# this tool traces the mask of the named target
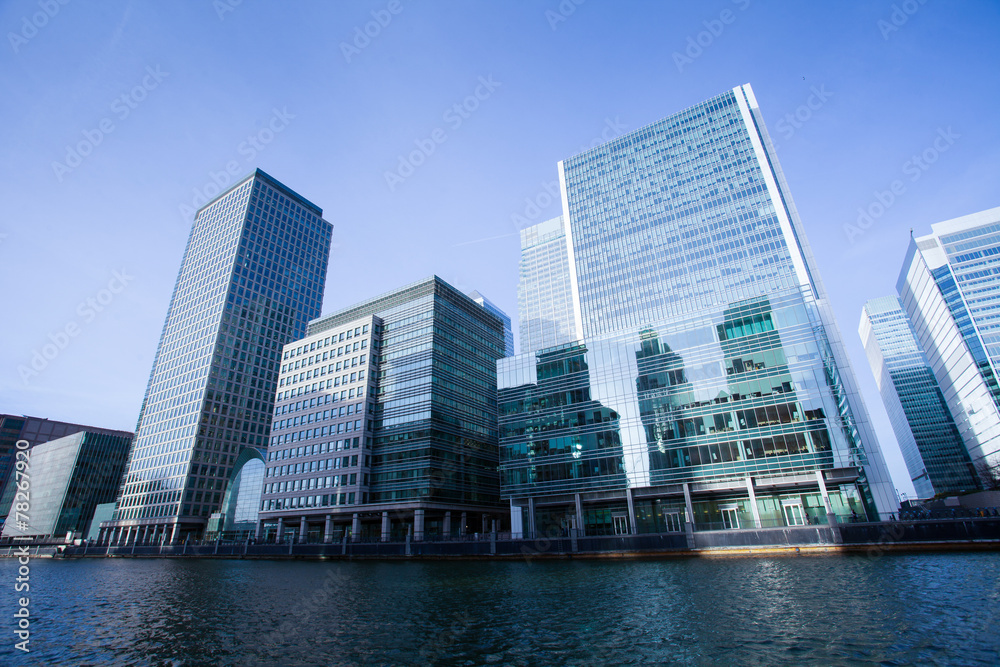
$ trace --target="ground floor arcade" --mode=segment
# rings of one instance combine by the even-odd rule
[[[771,477],[752,477],[714,482],[703,482],[610,491],[596,491],[557,495],[509,498],[511,536],[529,538],[542,537],[615,535],[732,529],[767,528],[866,520],[866,514],[859,489],[857,470],[841,469]]]

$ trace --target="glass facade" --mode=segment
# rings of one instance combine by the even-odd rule
[[[568,526],[625,532],[692,521],[700,527],[735,527],[744,508],[754,526],[795,524],[831,514],[885,519],[898,508],[894,491],[796,212],[749,86],[743,86],[560,163],[566,250],[574,312],[579,315],[580,340],[499,363],[502,494],[512,503],[512,525],[535,531]]]
[[[931,367],[918,343],[898,297],[882,297],[868,301],[863,309],[859,332],[918,497],[929,498],[939,493],[969,492],[978,489],[978,482],[965,447]]]
[[[504,335],[505,351],[504,356],[513,356],[515,351],[511,319],[504,311],[476,290],[472,291],[468,296],[479,305],[487,310],[494,315],[501,319],[504,325]]]
[[[29,447],[77,433],[85,430],[90,432],[131,438],[133,434],[128,432],[113,430],[78,424],[55,421],[43,418],[20,415],[0,415],[0,489],[4,490],[0,498],[0,522],[8,513],[17,488],[10,473],[13,469],[16,442],[23,439],[29,443]]]
[[[256,449],[248,447],[242,450],[235,463],[222,503],[220,512],[213,515],[209,523],[207,532],[225,537],[243,538],[255,530],[262,495],[265,470],[264,456]]]
[[[575,313],[566,235],[562,216],[520,230],[521,252],[518,293],[521,353],[533,352],[577,340],[580,336]]]
[[[198,211],[191,231],[164,326],[139,419],[138,431],[111,528],[153,527],[154,532],[167,529],[200,534],[209,515],[219,509],[234,462],[244,448],[265,449],[271,424],[282,346],[304,335],[307,322],[320,314],[333,226],[322,218],[323,211],[259,169]]]
[[[897,284],[897,289],[919,345],[933,371],[973,466],[1000,464],[1000,385],[997,372],[1000,350],[1000,328],[996,315],[1000,300],[1000,207],[932,225],[932,234],[911,240]]]
[[[496,361],[505,355],[510,320],[456,290],[439,278],[435,276],[311,322],[307,336],[286,347],[267,462],[261,518],[268,539],[277,519],[303,537],[311,522],[330,517],[329,531],[339,536],[401,538],[411,528],[416,540],[430,535],[449,536],[464,529],[463,515],[470,526],[481,526],[482,514],[497,513],[499,501],[496,406]]]
[[[82,431],[37,445],[30,450],[30,497],[29,526],[20,527],[15,520],[16,500],[1,535],[5,537],[24,535],[64,537],[69,531],[81,537],[89,526],[97,505],[113,501],[124,470],[132,434],[122,433]]]

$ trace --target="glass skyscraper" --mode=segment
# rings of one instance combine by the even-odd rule
[[[265,450],[273,411],[282,345],[305,335],[307,322],[320,314],[333,226],[322,218],[322,210],[259,169],[201,209],[195,218],[174,289],[139,418],[137,434],[119,496],[114,520],[101,527],[114,530],[111,540],[177,540],[183,534],[201,535],[209,515],[219,510],[225,485],[238,455],[247,446]]]
[[[521,353],[533,352],[576,340],[581,337],[575,312],[566,235],[563,218],[562,216],[522,229],[520,233],[521,252],[518,293]]]
[[[261,538],[282,540],[292,531],[298,540],[343,539],[403,539],[410,530],[415,540],[490,530],[503,516],[499,494],[496,401],[496,361],[505,355],[510,319],[478,294],[466,295],[435,276],[312,321],[306,336],[287,345],[283,352],[260,517]]]
[[[918,343],[898,297],[880,297],[867,302],[862,311],[859,333],[918,497],[930,498],[939,493],[969,492],[978,489],[978,482],[965,447],[931,367]]]
[[[696,529],[801,524],[828,520],[828,516],[886,518],[897,509],[895,494],[796,211],[750,86],[745,85],[559,163],[570,290],[579,339],[498,362],[502,489],[511,504],[513,530],[541,533],[572,529],[591,534],[676,530],[688,522]]]
[[[1000,464],[1000,386],[997,373],[1000,360],[1000,319],[997,315],[1000,304],[1000,207],[932,225],[932,234],[911,239],[897,285],[897,289],[918,341],[930,364],[974,467]]]

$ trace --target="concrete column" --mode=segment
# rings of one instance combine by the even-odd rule
[[[300,519],[299,532],[298,539],[298,543],[305,543],[307,538],[308,528],[306,517],[302,516]]]
[[[424,537],[425,517],[425,509],[414,509],[414,516],[413,537],[414,541],[423,541]]]
[[[177,540],[179,531],[179,523],[174,523],[173,525],[169,542],[171,544],[175,544]]]
[[[451,538],[451,511],[446,511],[443,523],[443,532],[446,540]]]
[[[263,528],[263,521],[259,519],[256,522],[255,532],[254,536],[255,540],[259,542],[262,534]]]
[[[585,535],[585,527],[583,514],[581,497],[579,493],[575,493],[575,500],[576,522],[577,533],[580,537]]]
[[[629,532],[632,534],[638,534],[637,518],[635,510],[633,494],[633,488],[626,488],[626,497],[628,509],[628,515],[630,528]]]
[[[332,534],[333,528],[332,519],[332,515],[327,515],[325,520],[323,543],[332,543]]]
[[[361,534],[360,517],[358,513],[354,513],[352,517],[351,538],[353,542],[358,542],[361,538]]]
[[[835,514],[833,511],[823,473],[821,470],[816,470],[815,473],[826,511],[827,519],[827,523],[832,526],[837,525],[837,519]]]
[[[488,532],[489,519],[489,515],[484,513],[481,519],[481,528],[480,533],[484,534]]]
[[[132,537],[133,528],[131,526],[126,529],[125,539],[124,540],[124,544],[127,545],[129,544]]]
[[[748,476],[745,480],[755,525],[757,528],[761,528],[762,524],[756,500],[753,478]]]
[[[284,536],[284,520],[282,516],[278,518],[276,533],[276,543],[280,543]]]
[[[391,524],[389,515],[388,511],[384,511],[382,514],[381,541],[386,542],[390,541],[391,531]]]
[[[689,483],[685,482],[683,484],[683,489],[685,501],[686,515],[686,523],[691,524],[692,531],[695,523],[695,518],[690,490]]]
[[[528,497],[528,525],[527,529],[529,533],[528,537],[532,539],[537,537],[536,531],[537,531],[536,525],[535,506],[535,502],[534,497]]]
[[[462,512],[461,517],[461,521],[459,529],[460,536],[465,536],[467,531],[467,512]]]

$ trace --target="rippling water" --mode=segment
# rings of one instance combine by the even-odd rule
[[[465,562],[296,562],[97,559],[31,562],[32,652],[26,656],[13,649],[13,626],[15,561],[0,558],[4,626],[0,663],[51,665],[335,665],[374,664],[504,665],[797,664],[1000,664],[1000,554],[971,553],[861,557],[697,558],[653,561]]]

